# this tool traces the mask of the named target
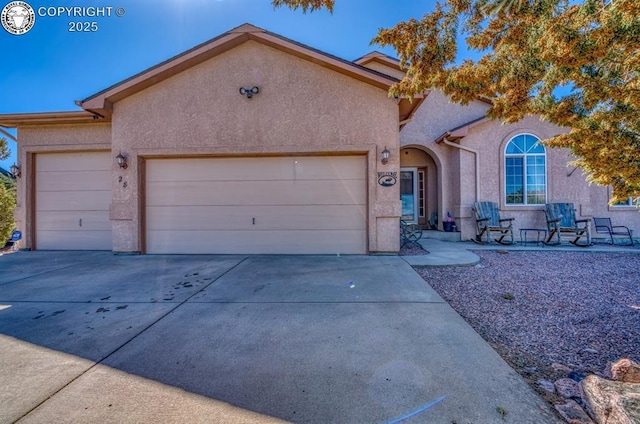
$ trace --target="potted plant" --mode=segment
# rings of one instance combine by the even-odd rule
[[[443,223],[443,228],[445,232],[453,232],[454,230],[455,222],[449,211],[447,214],[445,221]]]

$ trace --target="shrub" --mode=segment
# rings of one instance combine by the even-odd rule
[[[16,194],[15,187],[11,187],[7,188],[4,183],[0,183],[0,247],[4,246],[6,241],[9,240],[13,230],[15,229],[14,210],[16,203]]]

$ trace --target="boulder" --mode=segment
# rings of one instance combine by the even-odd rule
[[[578,404],[574,400],[570,400],[563,404],[558,404],[554,406],[559,413],[568,423],[573,424],[593,424],[593,422],[590,418]]]
[[[626,359],[621,359],[615,362],[611,365],[611,370],[612,380],[630,383],[640,383],[640,365],[631,360],[624,358]]]
[[[588,375],[581,383],[584,396],[598,424],[635,424],[640,423],[640,383],[629,383],[618,381],[610,381],[594,375]]]
[[[555,390],[556,388],[557,393],[563,397],[568,398],[576,398],[580,397],[579,383],[572,379],[568,378],[563,378],[554,382]]]

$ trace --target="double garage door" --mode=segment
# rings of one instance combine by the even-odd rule
[[[257,254],[282,253],[299,254],[336,253],[359,254],[366,253],[366,162],[364,156],[306,156],[298,157],[219,158],[151,159],[146,161],[145,228],[147,253],[252,253]]]

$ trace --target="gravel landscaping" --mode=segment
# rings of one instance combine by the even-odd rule
[[[621,358],[628,358],[640,363],[640,254],[584,252],[544,251],[505,251],[475,251],[481,258],[480,264],[469,267],[415,267],[419,274],[515,369],[540,393],[550,402],[555,403],[561,400],[558,395],[545,390],[540,384],[541,380],[553,381],[565,377],[579,380],[586,374],[605,374],[610,363]]]

